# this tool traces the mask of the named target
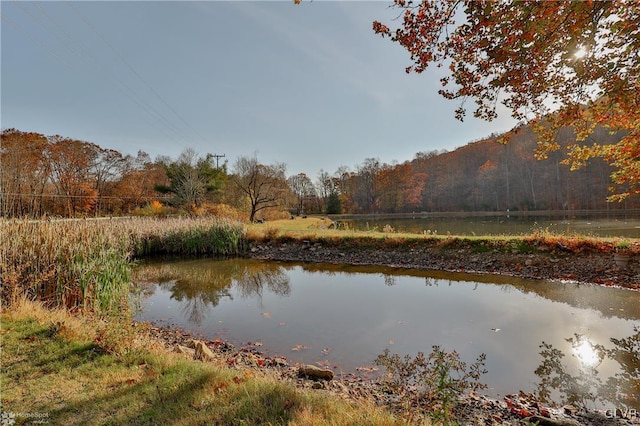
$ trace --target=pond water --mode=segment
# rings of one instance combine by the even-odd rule
[[[436,233],[440,235],[527,235],[533,232],[545,230],[560,234],[611,237],[640,238],[640,212],[595,212],[588,215],[563,214],[548,215],[526,214],[522,212],[512,213],[493,216],[474,216],[450,215],[438,217],[417,213],[411,216],[404,215],[354,216],[337,216],[333,219],[340,222],[341,226],[351,229],[366,231],[376,229],[382,231],[385,226],[391,226],[396,232],[425,233]]]
[[[177,325],[209,339],[222,338],[238,345],[259,342],[261,351],[271,356],[284,356],[290,361],[326,366],[339,373],[370,371],[377,355],[389,348],[391,352],[414,355],[420,351],[428,353],[435,344],[448,351],[457,350],[465,362],[472,363],[481,352],[487,355],[486,367],[488,372],[481,380],[489,385],[488,395],[497,396],[519,391],[533,392],[540,379],[534,372],[542,361],[539,347],[544,340],[566,354],[562,361],[570,372],[579,374],[593,361],[592,345],[600,344],[612,348],[611,338],[626,338],[640,331],[633,328],[640,326],[640,292],[570,283],[524,280],[507,277],[384,268],[269,262],[245,259],[215,260],[203,259],[146,263],[136,268],[135,277],[141,291],[138,319],[165,325]],[[606,359],[597,368],[604,379],[620,373],[619,364]],[[588,343],[578,346],[567,341],[577,334]]]

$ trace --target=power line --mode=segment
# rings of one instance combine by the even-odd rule
[[[1,17],[7,21],[26,36],[28,38],[36,44],[43,48],[46,51],[61,62],[66,68],[70,70],[72,69],[69,64],[47,47],[32,36],[18,24],[14,21],[4,14],[1,14]]]
[[[131,100],[144,110],[148,114],[169,130],[182,138],[186,137],[185,133],[171,122],[159,111],[146,102],[126,83],[118,76],[111,71],[111,69],[98,58],[90,53],[91,50],[75,39],[59,25],[44,11],[40,5],[36,5],[42,14],[53,26],[48,24],[27,8],[18,3],[17,4],[30,18],[38,24],[48,33],[58,40],[59,44],[73,55],[91,66],[96,67],[99,73],[105,73],[115,81],[120,84],[122,92]],[[69,70],[73,70],[71,66],[63,59],[49,48],[39,41],[7,16],[4,14],[1,16],[10,22],[31,40],[57,59],[65,65]],[[176,137],[159,128],[169,137],[175,140]],[[80,49],[74,46],[74,42],[82,48]],[[60,36],[60,33],[64,35],[66,39]]]
[[[75,39],[49,15],[39,3],[34,4],[39,9],[41,14],[47,18],[70,42],[67,44],[63,39],[62,45],[73,52],[71,48],[74,42],[83,49],[78,51],[80,52],[80,57],[84,62],[94,66],[100,71],[106,71],[115,81],[119,83],[129,91],[129,98],[143,108],[151,116],[156,115],[156,119],[181,137],[186,137],[185,133],[171,122],[158,110],[145,101],[126,83],[117,75],[103,62],[96,56],[91,53],[92,50]],[[103,66],[97,66],[94,62],[101,62]],[[168,137],[173,137],[166,133]],[[44,24],[43,28],[47,29]]]
[[[162,196],[154,196],[148,195],[136,197],[134,196],[105,196],[97,194],[95,195],[76,195],[54,194],[40,194],[18,193],[8,193],[2,192],[0,195],[3,196],[18,196],[25,197],[58,198],[89,198],[94,197],[102,199],[110,199],[121,200],[126,199],[141,200],[150,199],[167,200],[172,197],[164,195]]]
[[[205,140],[194,127],[189,123],[168,103],[164,99],[153,86],[150,85],[130,64],[115,48],[112,44],[108,42],[84,16],[73,3],[66,3],[68,7],[72,8],[81,19],[114,53],[138,78],[154,93],[161,102],[165,105],[188,127],[202,140]]]
[[[216,160],[216,169],[220,168],[219,167],[219,158],[221,158],[225,157],[225,154],[212,154],[212,158],[213,156]]]

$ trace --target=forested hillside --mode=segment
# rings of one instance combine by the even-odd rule
[[[508,208],[514,210],[577,209],[602,209],[624,207],[618,203],[606,203],[612,168],[599,158],[591,160],[585,168],[574,171],[561,163],[563,156],[562,150],[551,153],[546,160],[537,160],[534,156],[537,139],[531,128],[524,126],[508,144],[497,143],[499,136],[469,144],[454,151],[436,156],[418,157],[410,163],[415,171],[427,175],[426,184],[422,194],[421,207],[426,210],[446,211],[451,210],[504,210]],[[601,128],[592,135],[601,143],[614,143],[620,139],[620,135],[609,135],[607,131]],[[575,142],[575,136],[571,130],[565,128],[558,134],[558,142],[563,148]]]
[[[612,167],[599,158],[591,159],[586,167],[573,171],[561,162],[564,157],[563,151],[569,144],[575,144],[575,134],[569,129],[562,129],[556,138],[563,149],[550,153],[546,160],[537,160],[534,156],[537,140],[536,136],[530,127],[522,126],[507,145],[499,143],[500,135],[493,135],[488,138],[468,144],[451,152],[419,152],[413,160],[398,164],[382,164],[375,159],[368,158],[353,172],[344,172],[334,177],[336,190],[340,192],[343,213],[394,213],[420,211],[555,210],[639,208],[638,197],[630,197],[624,202],[606,202]],[[601,144],[614,143],[621,139],[621,134],[612,135],[602,128],[598,128],[591,137]]]

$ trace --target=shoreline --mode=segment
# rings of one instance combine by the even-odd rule
[[[640,259],[632,258],[626,268],[620,268],[615,264],[612,253],[601,252],[581,253],[572,252],[560,246],[554,248],[540,247],[538,251],[526,253],[515,250],[505,251],[491,250],[479,252],[470,247],[463,246],[447,249],[420,244],[413,247],[369,248],[363,247],[353,248],[330,245],[317,242],[301,241],[303,242],[271,242],[265,243],[251,242],[245,257],[263,260],[316,263],[344,264],[363,266],[383,266],[404,269],[433,270],[467,273],[509,276],[526,279],[560,281],[571,281],[640,291]]]
[[[350,248],[306,241],[251,243],[244,256],[253,259],[293,262],[324,263],[416,269],[496,275],[505,275],[528,279],[580,282],[640,291],[640,266],[635,258],[624,270],[616,267],[611,253],[580,253],[566,252],[560,248],[531,253],[521,253],[515,250],[505,252],[493,250],[482,253],[463,247],[446,250],[428,246],[388,248]],[[328,392],[347,399],[367,399],[385,407],[399,416],[408,415],[399,408],[399,397],[389,392],[380,381],[365,374],[348,373],[327,381],[298,377],[299,364],[292,364],[283,357],[273,358],[265,355],[254,344],[238,347],[219,339],[206,340],[202,342],[213,352],[219,362],[232,368],[249,369],[267,375],[275,380],[288,382],[295,387],[320,392]],[[534,396],[515,391],[500,399],[478,394],[470,394],[463,397],[455,412],[459,424],[520,425],[526,420],[540,425],[567,426],[571,425],[612,426],[640,424],[640,418],[628,419],[612,416],[611,413],[578,409],[572,406],[556,407],[538,402]],[[199,337],[177,327],[151,325],[152,337],[161,342],[168,351],[175,351]]]
[[[419,424],[427,416],[420,412],[419,402],[411,401],[411,408],[406,407],[407,401],[403,401],[399,395],[394,394],[378,379],[352,373],[345,374],[330,380],[317,380],[299,375],[299,370],[302,364],[292,364],[283,357],[270,357],[265,355],[254,345],[237,347],[221,339],[202,340],[196,335],[179,327],[169,326],[158,326],[148,323],[134,323],[134,327],[145,331],[168,352],[177,352],[196,362],[214,362],[229,368],[247,371],[289,384],[295,388],[313,392],[326,392],[347,400],[367,400],[384,407],[399,417],[411,415],[412,419]],[[458,424],[495,426],[533,424],[545,426],[626,426],[640,424],[640,417],[627,418],[612,415],[611,410],[605,411],[583,409],[570,405],[556,406],[538,401],[533,394],[527,394],[520,391],[515,391],[500,398],[493,398],[477,392],[462,396],[454,411]],[[197,352],[188,349],[194,341],[204,343],[213,355],[208,360],[195,361],[198,357]]]

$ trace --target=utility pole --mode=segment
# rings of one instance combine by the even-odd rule
[[[222,155],[216,154],[211,155],[216,158],[216,169],[220,168],[219,167],[219,158],[221,158],[225,157],[225,154],[220,154]]]

